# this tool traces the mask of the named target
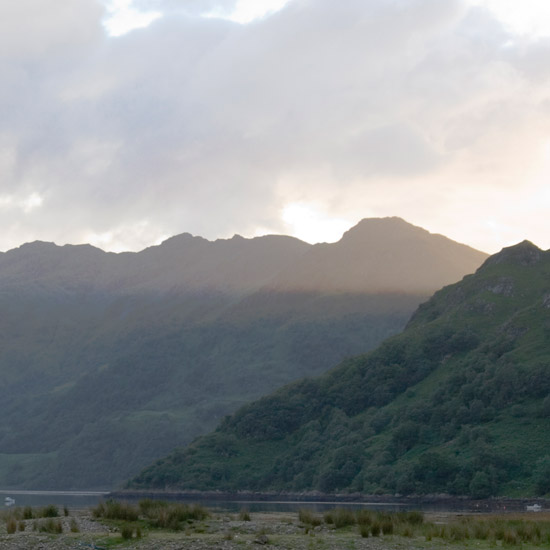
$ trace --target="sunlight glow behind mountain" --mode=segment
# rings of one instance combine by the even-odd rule
[[[289,234],[304,241],[311,243],[322,242],[336,242],[341,238],[343,233],[349,229],[354,224],[348,220],[339,218],[334,218],[314,205],[307,203],[290,203],[284,209],[282,215],[283,220],[289,229]]]

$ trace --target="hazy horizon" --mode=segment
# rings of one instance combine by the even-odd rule
[[[320,244],[329,244],[339,242],[344,236],[346,232],[355,227],[361,222],[365,220],[399,219],[406,223],[422,229],[426,229],[395,216],[388,216],[377,218],[365,218],[359,220],[348,229],[343,230],[342,234],[331,240],[312,242],[300,238],[293,235],[280,233],[268,233],[260,235],[243,235],[236,233],[227,237],[209,238],[186,231],[173,235],[168,236],[160,241],[136,250],[124,250],[116,251],[113,253],[140,252],[152,246],[159,246],[168,240],[186,235],[196,238],[202,239],[209,242],[224,241],[228,241],[237,238],[248,240],[265,237],[275,236],[276,237],[287,237],[294,238],[311,245]],[[105,252],[114,252],[91,243],[78,243],[49,241],[38,238],[33,241],[28,241],[20,244],[12,248],[0,251],[0,253],[9,251],[19,247],[37,242],[41,243],[50,244],[61,247],[66,245],[68,246],[91,245]],[[463,243],[459,241],[454,241],[459,244],[463,244],[481,252],[490,254],[483,250],[476,249],[467,243]],[[427,231],[433,235],[439,235],[448,238],[445,234]],[[532,243],[537,246],[537,243]]]

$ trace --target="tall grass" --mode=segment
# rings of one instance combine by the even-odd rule
[[[54,518],[59,517],[59,510],[57,506],[53,505],[47,505],[39,511],[39,513],[37,517],[48,518]]]
[[[447,532],[439,538],[455,540],[472,539],[482,541],[490,541],[494,544],[514,545],[527,544],[541,545],[550,543],[550,516],[541,516],[535,519],[524,514],[519,515],[511,515],[507,517],[490,515],[478,517],[466,516],[449,524]]]
[[[59,510],[57,506],[53,505],[48,505],[40,508],[33,508],[30,506],[10,508],[3,514],[18,520],[26,520],[42,518],[54,518],[59,517]]]
[[[396,536],[422,538],[427,541],[438,539],[447,543],[467,544],[469,540],[487,541],[494,546],[511,546],[524,544],[543,545],[550,545],[550,514],[535,518],[521,514],[514,516],[473,516],[449,517],[446,524],[435,524],[425,520],[423,513],[417,511],[399,512],[390,512],[367,510],[354,511],[347,509],[338,508],[325,512],[324,517],[325,525],[339,529],[357,525],[361,537]]]
[[[13,535],[17,530],[25,532],[26,526],[25,520],[34,520],[33,529],[39,531],[58,534],[63,531],[62,525],[60,521],[56,519],[59,515],[59,509],[54,505],[49,505],[42,508],[33,508],[26,506],[23,508],[17,507],[6,511],[0,514],[6,524],[6,532]]]
[[[173,530],[180,530],[184,528],[186,524],[199,520],[203,520],[209,515],[207,510],[203,507],[198,505],[189,505],[181,503],[169,503],[161,501],[155,501],[148,499],[140,501],[139,506],[142,515],[149,525],[156,528],[161,528]]]
[[[8,534],[13,534],[16,532],[17,528],[17,520],[13,517],[9,517],[6,521],[6,529]]]
[[[40,532],[55,534],[61,534],[63,531],[63,527],[60,520],[49,517],[48,518],[39,520],[35,520],[36,524],[32,527]]]
[[[325,523],[334,525],[334,527],[338,529],[354,525],[357,523],[357,518],[354,511],[349,509],[343,508],[337,508],[332,510],[325,513],[324,516]]]
[[[139,516],[139,511],[137,507],[129,503],[112,500],[108,500],[104,502],[100,502],[97,506],[92,509],[93,517],[113,520],[136,521]]]
[[[325,513],[324,516],[325,523],[339,529],[355,525],[359,525],[359,531],[363,537],[398,534],[405,536],[410,536],[424,524],[424,517],[422,513],[417,511],[409,512],[390,513],[381,511],[367,510],[361,510],[355,511],[343,508],[336,508]]]
[[[322,519],[318,516],[311,512],[311,510],[305,509],[300,509],[298,513],[298,518],[301,523],[314,527],[320,526],[322,523]]]
[[[251,521],[251,517],[249,512],[248,509],[244,508],[240,510],[239,515],[239,520],[242,521]]]
[[[132,526],[127,524],[125,524],[121,527],[120,531],[122,539],[131,539],[133,536],[134,530]]]
[[[92,510],[94,517],[127,522],[135,522],[139,520],[147,526],[151,528],[167,529],[177,531],[181,530],[188,524],[197,520],[202,520],[209,516],[207,509],[198,505],[189,505],[181,503],[160,501],[149,499],[142,499],[138,505],[111,500],[100,503]],[[133,532],[134,527],[130,526]],[[141,527],[139,531],[141,537]]]

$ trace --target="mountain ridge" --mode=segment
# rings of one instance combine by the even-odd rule
[[[149,462],[214,427],[217,421],[243,404],[297,378],[323,372],[345,357],[366,351],[403,328],[415,307],[428,296],[420,271],[413,286],[397,292],[379,292],[361,272],[355,279],[364,283],[350,288],[316,287],[307,255],[317,247],[290,237],[269,236],[211,241],[185,234],[138,253],[109,253],[83,245],[30,244],[0,255],[0,305],[4,314],[0,322],[0,388],[6,397],[0,404],[0,485],[12,488],[69,489],[108,489],[135,474]],[[360,264],[356,258],[367,255],[368,246],[352,247],[326,243],[315,271],[329,272],[343,282]],[[431,291],[474,270],[487,256],[474,250],[458,265],[440,251],[438,238],[426,269],[442,261],[450,270],[439,270],[440,278]],[[274,290],[273,282],[286,269],[294,275],[291,284]],[[378,247],[384,240],[384,233],[370,232]],[[411,225],[402,221],[401,230],[417,234]],[[463,245],[449,244],[450,249],[469,252]],[[302,279],[292,270],[303,264]],[[384,261],[377,261],[377,270],[384,272]]]
[[[487,256],[469,247],[410,224],[398,217],[362,219],[355,227],[347,231],[337,243],[321,243],[308,250],[300,262],[283,271],[271,284],[272,289],[285,289],[296,287],[305,292],[313,287],[333,292],[365,290],[366,285],[372,293],[412,292],[428,293],[440,283],[445,284],[456,281],[456,268],[470,262],[471,270],[475,269],[475,264]],[[350,269],[343,272],[338,266],[347,261]],[[376,269],[381,263],[386,268],[383,273]],[[304,281],[301,287],[297,284],[297,280]],[[377,240],[377,234],[384,237]]]

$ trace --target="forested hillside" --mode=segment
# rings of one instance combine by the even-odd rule
[[[313,246],[290,237],[270,236],[248,239],[240,237],[212,242],[185,233],[138,253],[109,254],[90,246],[62,246],[37,241],[0,255],[0,387],[3,397],[0,401],[0,486],[15,488],[110,488],[140,471],[145,465],[213,428],[223,416],[295,379],[323,372],[345,357],[364,352],[401,329],[427,293],[474,270],[487,255],[416,227],[398,219],[364,220],[337,243]],[[421,272],[438,273],[430,290]],[[330,285],[315,282],[319,273],[330,274]],[[392,280],[392,286],[380,287],[383,279]]]
[[[320,377],[301,380],[242,408],[222,422],[216,430],[146,469],[128,485],[133,488],[304,491],[420,494],[447,493],[472,496],[549,494],[550,490],[550,251],[545,253],[527,241],[490,257],[476,273],[444,288],[419,307],[403,333],[387,340],[373,352],[348,360]]]

